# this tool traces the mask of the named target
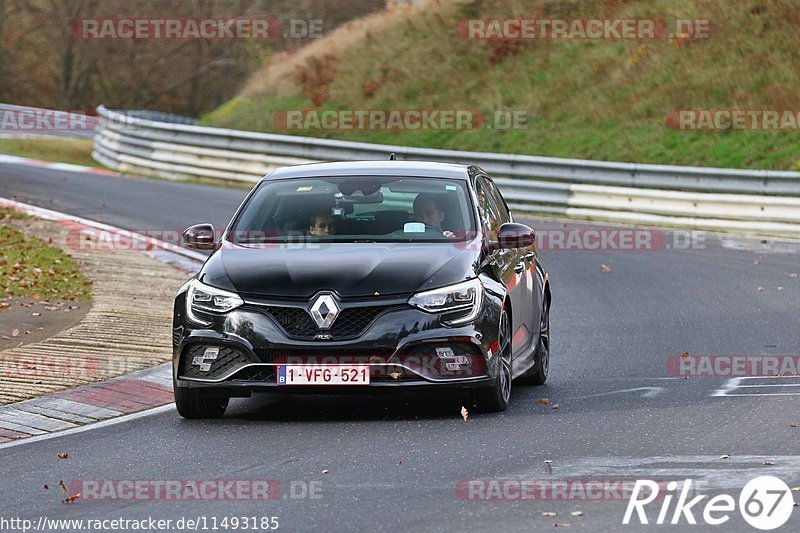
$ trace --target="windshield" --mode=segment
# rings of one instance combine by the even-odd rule
[[[359,177],[319,177],[264,181],[248,201],[235,221],[227,238],[236,244],[245,245],[266,242],[294,242],[317,241],[340,242],[419,242],[462,241],[475,234],[475,229],[472,205],[466,181],[435,178],[407,177]]]

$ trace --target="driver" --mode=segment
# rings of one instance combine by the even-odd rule
[[[421,193],[416,196],[413,205],[414,217],[417,222],[421,222],[442,232],[443,236],[450,238],[456,236],[450,231],[442,230],[441,225],[447,215],[437,196],[431,194]]]

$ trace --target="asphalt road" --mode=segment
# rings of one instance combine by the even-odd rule
[[[668,372],[668,360],[680,354],[800,354],[800,279],[796,245],[703,235],[702,244],[688,250],[542,250],[553,286],[553,356],[550,382],[539,388],[515,386],[510,410],[501,414],[473,415],[464,423],[458,397],[258,397],[233,401],[226,418],[216,421],[185,421],[172,410],[80,433],[0,449],[3,494],[0,517],[172,519],[211,517],[278,516],[281,531],[332,531],[552,530],[556,523],[587,531],[654,530],[656,525],[621,526],[627,500],[610,497],[598,500],[465,501],[456,487],[465,480],[494,479],[613,481],[647,478],[660,481],[692,479],[714,494],[729,493],[736,499],[746,482],[759,475],[775,475],[793,487],[800,485],[800,429],[789,425],[800,422],[800,380],[777,379],[763,383],[791,386],[740,388],[760,381],[731,382],[725,377],[678,378]],[[196,222],[226,223],[245,191],[159,181],[64,173],[0,164],[0,195],[130,229],[182,228]],[[131,480],[267,479],[279,481],[284,492],[269,502],[236,501],[110,500],[64,504],[58,480]],[[735,510],[724,531],[754,531]],[[704,531],[721,527],[688,526],[685,519],[660,529]],[[525,220],[538,230],[563,228],[557,221]],[[295,498],[308,486],[320,487],[319,498]],[[800,514],[797,508],[783,530],[798,530]],[[664,499],[646,508],[653,522]],[[695,507],[694,517],[702,523],[702,503]],[[718,396],[719,389],[749,396]],[[667,244],[681,237],[665,231]],[[67,461],[57,458],[59,452],[69,452]]]

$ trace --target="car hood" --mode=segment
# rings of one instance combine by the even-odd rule
[[[331,290],[343,297],[373,296],[376,292],[382,295],[410,293],[461,281],[476,276],[479,256],[476,246],[466,243],[441,244],[437,243],[400,243],[360,244],[325,244],[318,247],[276,245],[263,248],[246,248],[228,245],[218,250],[209,258],[200,274],[201,281],[210,285],[248,295],[300,298],[308,298],[321,290]]]

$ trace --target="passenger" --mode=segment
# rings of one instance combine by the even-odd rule
[[[308,233],[313,236],[322,236],[335,235],[336,231],[336,225],[334,217],[331,214],[319,213],[311,216],[309,219]]]
[[[456,237],[451,231],[442,230],[441,225],[447,215],[445,210],[437,196],[420,192],[415,199],[413,204],[413,208],[415,220],[442,231],[442,235],[449,238]]]

